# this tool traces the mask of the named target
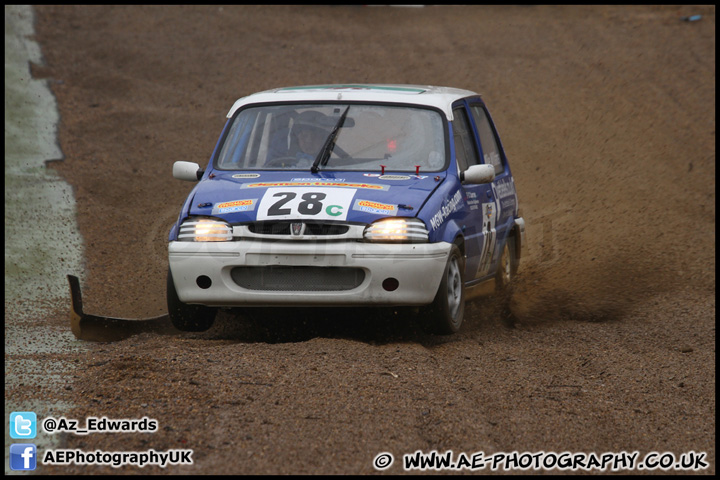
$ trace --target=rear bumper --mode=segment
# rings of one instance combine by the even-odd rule
[[[332,242],[320,243],[247,241],[201,243],[189,242],[169,242],[169,264],[179,299],[185,303],[224,307],[243,306],[371,306],[376,305],[397,306],[426,305],[433,301],[442,277],[451,247],[449,243],[417,244],[375,244],[356,242]]]

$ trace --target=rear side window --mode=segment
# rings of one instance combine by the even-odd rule
[[[468,167],[479,163],[478,155],[467,115],[464,108],[457,108],[453,110],[454,121],[453,119],[453,134],[457,161],[461,172],[465,171]]]
[[[501,175],[504,171],[499,149],[489,120],[486,112],[480,105],[473,105],[471,108],[472,115],[475,122],[480,139],[481,147],[483,154],[483,159],[485,164],[491,164],[494,166],[496,175]]]

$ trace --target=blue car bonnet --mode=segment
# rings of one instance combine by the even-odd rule
[[[205,177],[196,187],[188,215],[218,216],[233,225],[257,221],[297,219],[309,221],[339,221],[357,223],[370,223],[383,217],[393,216],[414,217],[445,177],[445,172],[431,172],[419,175],[391,173],[383,175],[374,173],[344,172],[322,173],[318,175],[300,171],[225,172],[214,170],[211,175]]]

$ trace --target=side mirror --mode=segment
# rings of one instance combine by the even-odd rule
[[[495,169],[493,165],[485,164],[475,165],[471,166],[465,171],[461,173],[461,181],[472,184],[483,184],[492,182],[495,177]]]
[[[202,176],[204,172],[197,163],[182,161],[176,161],[173,165],[173,177],[180,180],[191,181],[195,182],[199,180]]]

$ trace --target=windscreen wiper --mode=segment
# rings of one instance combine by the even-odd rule
[[[334,146],[339,130],[343,125],[350,107],[349,105],[343,113],[329,135],[318,155],[311,166],[311,172],[316,174],[319,170],[319,165],[326,165]]]

